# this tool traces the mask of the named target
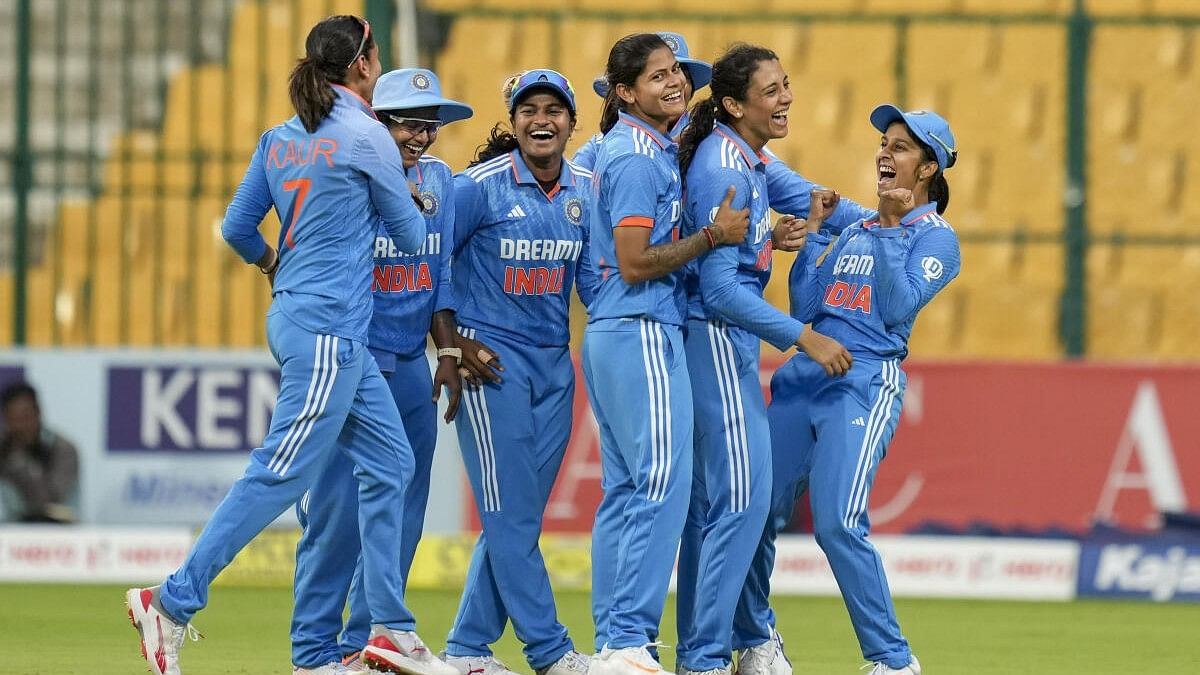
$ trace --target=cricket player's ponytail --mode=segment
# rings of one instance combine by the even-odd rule
[[[937,203],[936,210],[939,215],[944,214],[950,201],[950,189],[944,174],[943,167],[939,166],[935,174],[931,177],[928,189],[928,197],[930,201]],[[938,162],[937,157],[931,146],[923,142],[917,141],[923,151],[923,161]]]
[[[375,45],[366,21],[350,15],[330,16],[316,24],[308,34],[305,44],[305,56],[298,61],[289,78],[289,99],[308,133],[313,133],[332,110],[336,97],[330,84],[344,84],[347,71],[361,55],[368,53]]]

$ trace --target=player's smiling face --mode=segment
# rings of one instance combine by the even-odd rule
[[[877,193],[896,188],[915,189],[922,175],[926,178],[931,177],[937,170],[936,162],[925,160],[923,149],[912,137],[907,126],[903,122],[897,121],[889,125],[887,130],[881,138],[880,147],[876,154],[877,186]]]
[[[562,155],[575,124],[568,106],[559,96],[543,91],[537,91],[523,98],[515,107],[512,117],[513,130],[523,155],[528,160],[549,160]]]
[[[617,84],[617,93],[624,102],[628,112],[649,122],[661,130],[668,128],[671,122],[680,118],[686,110],[687,100],[686,91],[687,79],[674,55],[669,48],[664,46],[655,50],[648,56],[646,65],[638,76],[633,87]]]
[[[385,122],[393,139],[399,148],[404,168],[409,169],[416,165],[420,159],[436,141],[438,133],[438,111],[436,106],[391,111],[379,115]]]
[[[758,150],[770,140],[785,137],[788,132],[788,113],[793,100],[788,77],[777,59],[760,61],[746,90],[745,100],[739,102],[727,96],[723,102],[735,115],[734,125],[741,136],[753,147]]]

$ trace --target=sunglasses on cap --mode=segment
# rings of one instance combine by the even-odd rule
[[[565,95],[570,109],[575,110],[575,93],[573,87],[568,79],[559,72],[547,69],[533,69],[520,74],[516,79],[511,88],[512,98],[509,102],[511,108],[517,98],[521,96],[527,90],[533,87],[547,87]]]
[[[418,135],[423,131],[432,134],[437,132],[442,124],[440,121],[435,121],[411,118],[407,118],[390,114],[386,114],[387,118],[401,129],[413,135]]]
[[[957,151],[943,140],[931,131],[926,131],[926,135],[932,139],[943,148],[948,158],[947,165],[943,169],[952,167],[956,163],[957,155]]]
[[[348,69],[353,66],[362,55],[370,35],[370,23],[364,18],[360,18],[356,17],[363,27],[363,35],[359,45],[353,58],[346,67]]]

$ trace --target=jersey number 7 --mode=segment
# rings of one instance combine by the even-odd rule
[[[285,242],[289,248],[294,248],[293,233],[308,193],[311,187],[312,179],[308,178],[301,178],[292,180],[284,181],[282,185],[284,191],[289,192],[296,191],[297,193],[292,210],[292,215],[285,238]]]

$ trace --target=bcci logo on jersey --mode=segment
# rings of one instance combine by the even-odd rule
[[[583,210],[582,201],[578,198],[573,197],[567,200],[564,207],[565,216],[569,222],[575,225],[581,225],[583,217]]]
[[[424,215],[429,216],[433,216],[437,214],[439,209],[439,202],[435,194],[431,192],[421,192],[419,198],[422,204],[422,210]]]

